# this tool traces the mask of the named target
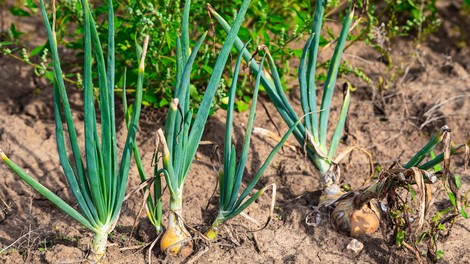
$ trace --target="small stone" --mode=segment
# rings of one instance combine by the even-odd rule
[[[364,247],[363,243],[362,243],[356,239],[354,239],[347,245],[347,249],[354,251],[357,254],[361,252]]]

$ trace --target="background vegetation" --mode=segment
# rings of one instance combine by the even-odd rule
[[[149,66],[146,74],[147,83],[143,99],[144,105],[160,108],[169,105],[174,85],[176,70],[175,63],[176,31],[179,35],[183,1],[159,0],[141,1],[133,0],[115,1],[116,19],[117,86],[123,79],[124,69],[136,69],[137,63],[135,52],[132,47],[143,41],[138,39],[141,33],[148,34],[151,40],[148,55]],[[351,32],[349,40],[362,41],[380,51],[389,70],[380,78],[372,80],[360,68],[356,68],[345,60],[340,69],[340,74],[353,74],[374,87],[389,88],[401,73],[399,67],[392,61],[390,53],[393,48],[393,39],[399,37],[409,37],[415,40],[416,45],[425,40],[428,35],[438,29],[441,23],[436,11],[436,0],[394,0],[380,1],[373,0],[364,2],[365,12],[358,15],[362,17],[357,28]],[[252,40],[252,47],[265,44],[282,67],[279,67],[281,79],[296,78],[295,67],[289,66],[290,57],[300,57],[300,50],[291,49],[288,44],[303,38],[309,33],[315,1],[276,1],[258,0],[251,5],[244,24],[239,34],[242,40]],[[191,7],[190,39],[194,40],[206,31],[210,31],[210,37],[205,41],[195,62],[198,66],[192,73],[191,93],[196,104],[200,102],[205,86],[220,48],[213,36],[214,30],[220,35],[222,29],[214,24],[203,1],[196,1]],[[80,52],[83,48],[83,30],[74,26],[83,17],[77,0],[58,1],[57,6],[56,28],[60,36],[59,45],[68,49],[77,55],[66,59],[68,71],[66,80],[80,88],[82,80],[79,67],[82,56]],[[13,23],[9,25],[1,25],[0,40],[0,51],[4,54],[14,57],[34,66],[37,74],[51,78],[52,74],[47,55],[47,43],[30,48],[18,27]],[[17,0],[13,6],[6,6],[5,0],[0,0],[1,9],[8,8],[12,15],[19,17],[38,16],[38,7],[33,0]],[[236,0],[229,6],[225,1],[215,0],[210,3],[221,14],[232,19],[236,16],[235,6],[239,6],[242,1]],[[95,5],[93,11],[98,19],[98,28],[101,40],[106,39],[107,29],[105,17],[106,5]],[[236,110],[241,111],[247,110],[252,92],[242,84],[237,94]],[[333,0],[327,3],[326,17],[343,18],[341,13],[347,1]],[[216,106],[225,103],[228,80],[222,79],[215,101]],[[333,43],[337,37],[327,26],[327,37],[322,37],[320,46],[324,47]],[[127,82],[129,87],[136,87],[137,72],[128,70]],[[325,79],[325,70],[317,72],[319,80]],[[327,69],[330,61],[323,61],[319,68]],[[123,91],[116,88],[118,94]]]

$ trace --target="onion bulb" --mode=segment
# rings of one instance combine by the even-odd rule
[[[360,205],[355,205],[354,202],[356,197],[354,196],[339,201],[336,206],[331,215],[331,221],[334,227],[339,231],[353,237],[358,237],[364,235],[369,235],[377,231],[380,225],[380,209],[378,208],[376,200],[371,200]]]
[[[179,220],[177,216],[173,213],[170,213],[169,222],[168,226],[160,242],[160,249],[169,253],[169,254],[174,256],[178,255],[185,256],[189,256],[192,251],[192,242],[190,234],[184,226],[183,222]]]

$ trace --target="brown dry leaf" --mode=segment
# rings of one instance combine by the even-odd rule
[[[260,231],[264,229],[268,226],[272,219],[274,214],[275,203],[277,190],[277,185],[274,183],[267,185],[260,190],[263,193],[261,194],[266,194],[265,191],[270,188],[272,188],[272,192],[271,199],[270,209],[268,218],[265,223],[262,227],[255,230],[249,230],[249,232],[256,232]],[[255,224],[259,225],[258,221],[255,220]],[[248,216],[247,214],[245,217]]]
[[[168,148],[168,145],[165,138],[163,130],[161,128],[157,130],[157,137],[159,144],[157,148],[162,152],[164,157],[170,155],[170,152]]]
[[[444,179],[446,179],[448,175],[450,167],[451,146],[451,140],[449,132],[446,129],[443,133],[444,149],[444,159],[443,163]]]
[[[414,167],[412,168],[411,168],[413,172],[416,184],[419,207],[419,214],[417,230],[418,230],[423,226],[424,222],[425,212],[427,211],[426,206],[426,196],[427,198],[426,186],[421,172],[418,168]]]
[[[358,150],[366,155],[368,159],[369,163],[369,174],[367,177],[364,181],[362,186],[365,186],[370,180],[373,174],[374,168],[374,167],[371,154],[365,149],[360,147],[355,146],[351,146],[349,147],[348,147],[338,155],[337,156],[334,160],[333,162],[336,164],[337,164],[350,153],[354,150]]]
[[[324,154],[320,148],[314,141],[314,139],[311,133],[307,130],[306,129],[306,134],[304,146],[304,151],[306,154],[306,150],[305,148],[307,145],[308,142],[314,149],[317,155],[323,158],[328,158],[326,154]],[[300,118],[304,118],[307,114],[305,114],[305,115]]]
[[[282,137],[281,137],[276,134],[275,133],[263,128],[259,127],[255,127],[253,130],[253,133],[268,138],[277,142],[278,144],[282,139]],[[296,151],[296,147],[286,141],[284,144],[284,146],[289,147],[291,150]]]
[[[431,188],[432,184],[425,184],[425,192],[426,190],[425,197],[425,217],[429,214],[430,209],[434,201],[434,197],[432,195],[432,190]]]
[[[468,167],[468,163],[470,162],[470,147],[468,145],[464,145],[465,147],[464,165],[464,171],[467,171]]]

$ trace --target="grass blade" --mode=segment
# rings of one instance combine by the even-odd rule
[[[224,142],[224,172],[229,172],[230,170],[229,164],[232,159],[236,159],[236,155],[235,157],[231,156],[230,146],[232,146],[233,121],[233,117],[235,101],[237,85],[242,59],[243,52],[248,44],[248,41],[244,46],[237,59],[236,66],[235,64],[234,74],[232,78],[232,82],[229,93],[229,98],[226,121],[226,126]],[[241,179],[237,179],[240,166],[238,165],[236,170],[233,174],[229,174],[223,173],[224,179],[228,177],[235,177],[233,186],[231,192],[230,197],[224,196],[222,190],[228,189],[221,180],[220,191],[221,198],[220,207],[225,205],[230,206],[237,197]],[[242,157],[245,150],[242,150]],[[222,207],[225,209],[226,207]]]
[[[89,229],[96,232],[96,230],[85,217],[84,217],[77,211],[69,205],[63,200],[52,192],[26,173],[22,168],[17,165],[6,156],[4,152],[0,148],[0,156],[5,163],[23,180],[34,189],[53,203],[63,211],[70,216]]]
[[[90,188],[93,200],[99,216],[100,222],[105,223],[107,218],[105,202],[103,198],[103,191],[101,187],[100,177],[98,169],[98,159],[96,155],[96,145],[98,140],[95,136],[96,128],[95,108],[93,94],[92,69],[92,57],[91,53],[92,49],[91,38],[91,15],[89,11],[87,0],[82,0],[83,11],[85,16],[84,23],[85,30],[84,45],[85,55],[84,66],[84,117],[85,153],[87,168],[87,174],[90,185]]]
[[[316,68],[318,56],[319,42],[320,42],[322,25],[325,6],[325,0],[320,0],[316,2],[312,27],[312,43],[309,47],[308,57],[307,74],[307,85],[308,93],[307,95],[310,111],[305,111],[303,113],[316,112],[316,81]],[[306,120],[310,118],[312,125],[313,130],[309,130],[313,133],[314,140],[319,141],[318,113],[313,113],[310,117],[306,117]]]
[[[227,221],[238,215],[242,212],[250,205],[255,201],[264,193],[265,189],[263,188],[254,194],[246,201],[242,204],[236,207],[237,208],[224,217],[224,221]]]
[[[353,7],[350,7],[345,17],[340,35],[333,55],[324,86],[324,90],[322,99],[320,117],[319,122],[319,131],[320,145],[325,146],[326,142],[328,123],[329,115],[331,104],[333,94],[340,64],[347,37],[354,15],[354,11]]]
[[[233,204],[234,205],[240,189],[241,183],[245,170],[248,153],[250,146],[254,122],[256,115],[256,109],[258,98],[259,89],[262,71],[264,63],[266,56],[266,52],[261,60],[260,65],[260,69],[257,74],[254,89],[252,101],[244,138],[241,155],[240,156],[236,172],[233,177],[235,178],[235,184],[233,187],[232,195],[229,205],[228,203],[229,208],[233,208]]]
[[[190,52],[189,45],[189,27],[188,29],[189,21],[189,17],[191,0],[186,0],[185,1],[182,20],[182,26],[181,30],[182,34],[181,42],[182,46],[182,59],[185,64],[188,59],[190,55],[189,50]]]
[[[265,88],[268,95],[271,101],[275,106],[281,116],[289,127],[293,126],[296,122],[296,120],[292,120],[290,113],[294,111],[290,104],[284,105],[282,100],[278,94],[277,95],[276,89],[268,78],[262,73],[261,78],[261,83]],[[241,51],[244,45],[240,38],[236,37],[234,44],[237,50],[243,53],[243,57],[249,64],[250,69],[254,74],[258,73],[260,67],[256,61],[251,60],[251,53],[247,50]],[[229,32],[230,26],[213,8],[209,6],[208,8],[212,15],[222,27],[224,31]],[[294,134],[299,143],[303,145],[304,139],[305,130],[304,125],[300,124],[294,129]],[[307,150],[309,156],[312,156],[313,154],[308,148]]]
[[[422,165],[418,166],[419,169],[426,170],[430,169],[436,165],[437,165],[444,161],[444,153],[440,153],[439,155],[435,156],[435,158],[434,158]],[[454,147],[451,147],[451,149],[450,154],[453,155],[463,147],[467,146],[464,144]]]
[[[343,26],[336,45],[326,79],[325,84],[323,91],[323,96],[321,105],[320,120],[320,127],[319,132],[320,140],[320,144],[324,146],[326,145],[326,140],[328,125],[328,119],[330,114],[331,100],[332,100],[339,68],[341,62],[341,58],[343,54],[344,47],[346,43],[346,39],[348,35],[354,15],[354,11],[353,7],[350,7],[344,19]]]
[[[237,16],[220,52],[216,62],[203,99],[189,135],[187,150],[187,154],[185,158],[183,175],[187,175],[188,171],[196,153],[197,148],[202,136],[205,124],[207,120],[213,99],[221,78],[227,60],[245,15],[251,0],[244,0],[238,12]]]
[[[312,34],[307,41],[303,49],[298,69],[298,80],[299,80],[301,104],[304,113],[314,112],[312,111],[309,101],[309,97],[310,99],[309,93],[315,93],[315,90],[310,90],[308,84],[307,79],[308,79],[307,75],[306,60],[308,52],[310,46],[314,35]],[[305,120],[305,125],[307,130],[312,132],[314,137],[314,141],[318,139],[318,131],[317,125],[313,128],[312,119],[307,117]],[[317,132],[315,135],[314,131]]]
[[[412,167],[418,166],[425,157],[442,141],[445,134],[449,132],[450,132],[450,130],[447,126],[443,126],[428,142],[421,150],[404,165],[402,166],[406,169],[408,169]],[[438,155],[435,160],[440,156]]]
[[[149,38],[147,35],[144,40],[142,53],[138,70],[138,77],[136,91],[135,96],[134,107],[131,120],[129,125],[128,132],[125,144],[123,148],[123,152],[119,169],[117,180],[117,188],[115,198],[111,219],[115,220],[120,211],[125,194],[126,189],[128,181],[128,175],[130,167],[130,161],[132,154],[135,142],[136,135],[138,128],[138,123],[140,115],[142,102],[142,94],[145,65],[145,59],[148,46]]]
[[[237,202],[232,209],[232,210],[235,208],[239,208],[240,205],[247,196],[253,189],[267,168],[274,157],[282,147],[285,142],[287,141],[288,137],[292,134],[295,129],[297,125],[301,124],[301,119],[299,119],[286,133],[282,138],[280,142],[275,146],[268,156],[263,164],[258,171],[249,184],[245,189],[238,199]]]
[[[179,98],[174,98],[170,104],[170,105],[167,116],[165,127],[165,136],[168,146],[169,150],[174,151],[174,143],[176,143],[175,135],[176,135],[175,129],[180,129],[180,126],[176,127],[176,117],[178,113],[179,102]]]
[[[41,12],[46,29],[51,52],[54,71],[55,85],[59,92],[61,100],[68,132],[69,140],[74,159],[76,174],[78,178],[82,192],[85,196],[91,199],[91,194],[89,189],[88,182],[85,177],[85,172],[77,137],[77,133],[73,121],[71,110],[66,91],[63,78],[63,73],[60,65],[60,61],[58,53],[56,37],[55,32],[52,28],[47,16],[43,0],[40,0]],[[63,153],[63,155],[67,155],[67,153]],[[56,143],[60,145],[60,142]]]
[[[69,160],[68,157],[65,145],[65,140],[60,111],[60,97],[57,85],[54,85],[54,113],[56,129],[56,141],[61,165],[71,190],[81,209],[92,225],[95,226],[97,225],[96,221],[100,221],[99,220],[96,209],[91,199],[90,191],[87,183],[83,181],[79,183],[74,172]]]
[[[223,208],[228,208],[229,204],[233,195],[237,196],[238,194],[238,190],[234,190],[234,176],[236,173],[237,163],[237,159],[235,147],[234,145],[231,146],[230,155],[230,159],[227,161],[229,162],[228,166],[228,170],[223,172],[223,181],[224,181],[223,185],[223,189],[220,195],[223,202],[220,206]]]
[[[337,146],[338,146],[343,133],[348,113],[349,106],[350,102],[350,85],[351,84],[347,83],[345,89],[346,89],[342,107],[341,110],[338,120],[338,122],[331,140],[330,147],[328,154],[328,159],[333,159],[336,152]]]
[[[139,150],[137,144],[134,144],[133,152],[135,160],[136,165],[141,182],[145,182],[147,179]],[[128,127],[130,123],[130,115],[128,111],[128,108],[126,96],[126,69],[124,73],[123,90],[123,98],[122,96],[123,109],[126,125]],[[157,219],[162,219],[155,217],[155,207],[152,200],[152,196],[148,195],[146,201],[147,209],[147,213],[150,220],[156,227],[157,225]],[[142,192],[146,193],[147,187],[144,187]],[[155,181],[154,184],[155,187]]]
[[[116,138],[116,131],[115,116],[115,94],[114,92],[115,84],[115,36],[114,13],[113,2],[108,0],[108,41],[107,45],[108,49],[107,56],[107,89],[109,101],[109,112],[111,117],[110,122],[110,130],[113,136],[111,139],[111,157],[113,157],[111,160],[111,172],[112,176],[110,180],[110,188],[114,188],[112,187],[115,186],[116,175],[118,167],[118,154]]]
[[[192,51],[185,65],[179,89],[180,93],[175,95],[179,100],[179,104],[182,109],[183,113],[181,114],[185,115],[190,103],[189,98],[189,93],[190,79],[192,67],[196,57],[198,51],[201,46],[207,35],[206,31],[199,39]],[[180,171],[184,170],[182,165],[184,148],[183,144],[177,142],[182,142],[183,133],[181,133],[184,126],[185,119],[180,115],[176,115],[174,123],[175,128],[173,134],[171,135],[173,138],[173,149],[170,149],[172,157],[173,166],[175,170],[175,175],[178,175],[179,186],[184,179]],[[172,135],[176,133],[176,137]],[[167,137],[167,143],[169,140]]]

